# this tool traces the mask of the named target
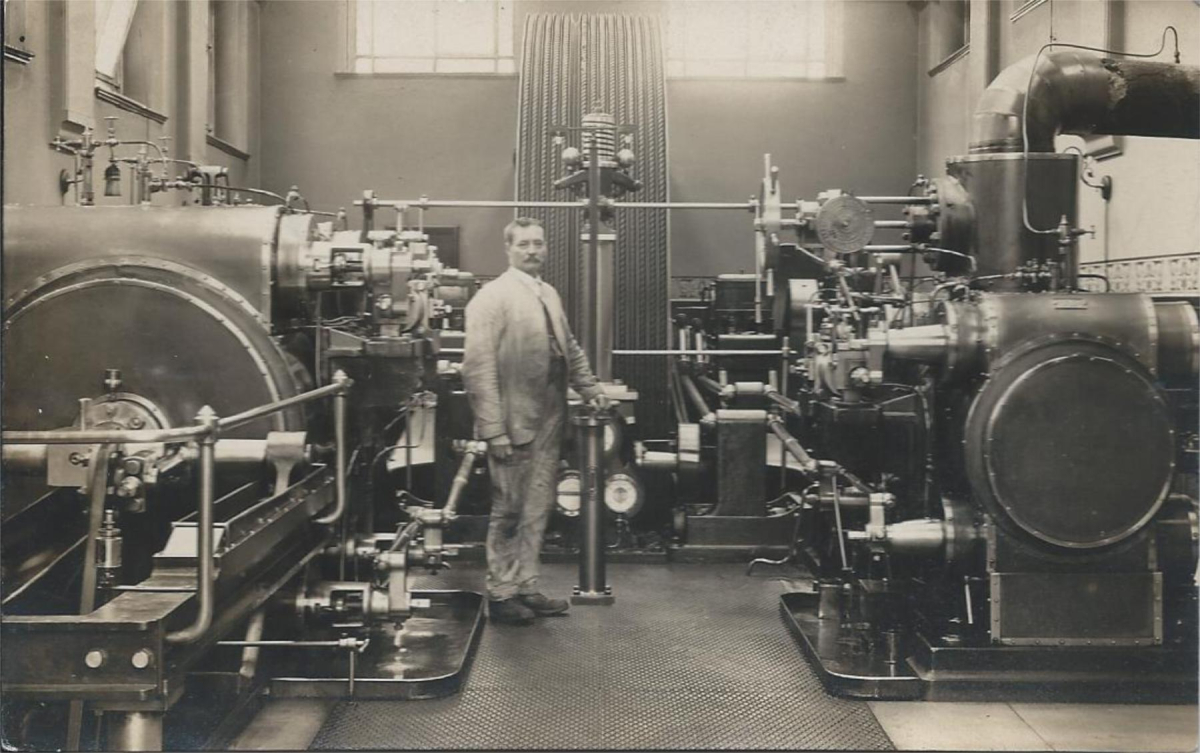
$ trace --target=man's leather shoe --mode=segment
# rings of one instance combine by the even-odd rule
[[[520,625],[527,625],[533,622],[536,613],[515,597],[503,600],[489,600],[489,619],[493,622]]]
[[[523,594],[518,597],[522,604],[538,616],[550,616],[564,614],[570,606],[566,600],[550,598],[540,593],[533,594]]]

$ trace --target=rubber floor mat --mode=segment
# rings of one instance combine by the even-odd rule
[[[613,565],[607,568],[617,601],[613,606],[574,606],[568,616],[542,619],[527,628],[489,624],[485,628],[463,691],[454,697],[425,701],[343,701],[333,710],[311,744],[313,749],[631,750],[716,749],[892,749],[891,743],[865,703],[828,697],[779,619],[777,601],[784,587],[775,574],[744,575],[744,565]],[[482,588],[483,569],[460,569],[418,582],[419,588]],[[543,591],[565,597],[577,578],[574,564],[543,565]]]

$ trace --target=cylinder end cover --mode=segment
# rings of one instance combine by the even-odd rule
[[[1113,544],[1135,534],[1149,522],[1166,498],[1174,468],[1174,433],[1166,403],[1144,366],[1103,343],[1084,340],[1060,340],[1015,352],[981,388],[971,408],[965,429],[966,468],[973,492],[1003,528],[1039,545],[1071,550],[1093,549]]]

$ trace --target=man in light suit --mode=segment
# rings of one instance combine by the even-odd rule
[[[509,270],[483,287],[467,306],[465,351],[462,375],[475,418],[475,438],[487,441],[492,488],[492,503],[486,544],[489,615],[493,621],[528,625],[534,617],[561,614],[568,610],[567,601],[547,597],[538,591],[539,558],[545,529],[553,506],[566,414],[567,383],[595,408],[604,409],[609,403],[571,332],[556,290],[539,278],[547,253],[544,230],[537,219],[517,218],[504,231]]]

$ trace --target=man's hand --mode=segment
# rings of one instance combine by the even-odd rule
[[[612,401],[610,399],[606,394],[602,393],[592,398],[588,403],[595,411],[604,411],[609,409]]]
[[[512,454],[512,444],[510,438],[506,435],[500,435],[487,440],[488,452],[494,460],[501,462],[505,462],[511,458]]]

